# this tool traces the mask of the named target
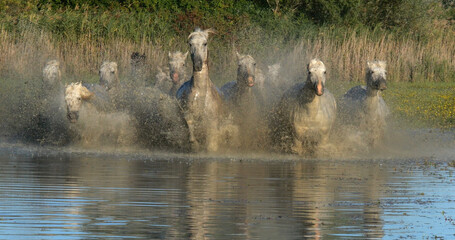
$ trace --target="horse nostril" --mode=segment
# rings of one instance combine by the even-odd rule
[[[247,85],[250,87],[254,86],[255,82],[254,81],[254,77],[253,76],[249,76],[247,79]]]
[[[194,69],[197,71],[201,71],[202,69],[202,64],[203,66],[202,59],[197,58],[196,60],[195,58],[194,65]]]
[[[378,90],[383,90],[387,89],[387,85],[385,79],[380,79],[380,80],[373,83],[373,86]]]
[[[70,121],[74,123],[75,122],[77,121],[79,116],[78,117],[78,112],[72,111],[70,112],[68,112],[67,117]]]

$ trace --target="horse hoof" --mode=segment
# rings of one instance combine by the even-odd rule
[[[198,142],[194,141],[192,142],[190,141],[192,151],[197,152],[199,152],[200,148],[200,146]]]

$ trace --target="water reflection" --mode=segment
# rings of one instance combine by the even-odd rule
[[[0,238],[41,239],[137,238],[142,239],[301,239],[305,237],[312,239],[330,239],[335,238],[360,239],[435,237],[454,237],[455,229],[455,198],[452,173],[453,169],[442,163],[439,167],[422,165],[425,160],[382,161],[378,160],[358,161],[268,161],[254,160],[184,159],[180,157],[163,159],[141,158],[130,155],[118,157],[65,154],[48,155],[11,152],[3,149],[0,153]]]

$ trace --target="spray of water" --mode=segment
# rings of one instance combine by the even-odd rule
[[[130,148],[160,149],[170,151],[189,151],[187,126],[182,116],[180,107],[174,97],[151,86],[148,82],[136,81],[125,71],[120,76],[121,85],[112,96],[115,111],[104,111],[97,108],[96,103],[86,103],[80,112],[79,119],[75,124],[67,120],[67,110],[64,99],[63,84],[57,87],[50,87],[42,78],[42,68],[47,59],[40,57],[41,67],[34,67],[30,69],[8,66],[4,66],[7,74],[3,73],[4,89],[0,98],[0,127],[2,138],[45,145],[68,146],[80,146],[84,148],[96,148],[104,146]],[[302,44],[291,49],[279,59],[269,56],[256,57],[258,68],[263,69],[264,81],[262,86],[254,86],[256,93],[253,105],[241,104],[237,107],[229,106],[231,112],[241,112],[245,115],[234,120],[230,114],[225,119],[219,131],[222,141],[221,152],[229,153],[266,153],[275,152],[274,145],[270,138],[270,121],[273,121],[273,111],[284,92],[296,83],[303,82],[306,78],[306,65],[312,57],[318,57],[304,49]],[[397,129],[391,116],[383,143],[373,148],[365,140],[365,133],[355,128],[342,125],[336,125],[332,132],[328,143],[319,147],[314,155],[303,157],[334,158],[404,156],[409,157],[426,155],[435,156],[446,156],[454,153],[447,149],[453,148],[455,141],[452,133],[445,133],[435,130],[418,130],[414,131]],[[330,60],[326,61],[328,88],[339,97],[347,89],[330,71]],[[269,75],[265,63],[280,63],[279,71]],[[78,79],[80,76],[69,76],[62,70],[63,79]],[[236,81],[236,71],[231,71],[230,80]],[[211,78],[217,83],[217,73],[211,72]],[[36,55],[31,55],[29,60],[36,59]],[[162,57],[163,67],[167,58]],[[192,66],[189,61],[187,70]],[[235,55],[231,61],[235,64]],[[61,65],[66,65],[62,60]]]

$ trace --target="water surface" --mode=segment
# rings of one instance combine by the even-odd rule
[[[312,239],[455,239],[455,191],[453,159],[450,155],[443,159],[435,157],[407,158],[337,159],[326,160],[316,159],[301,160],[290,157],[221,157],[176,154],[96,151],[35,147],[4,143],[0,148],[0,239],[301,239],[305,237]]]

